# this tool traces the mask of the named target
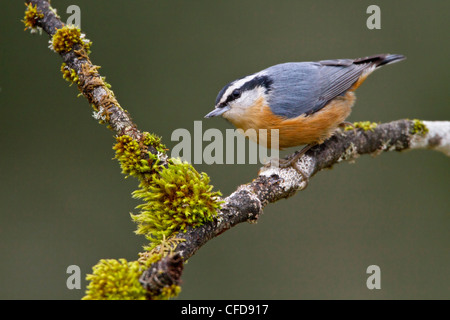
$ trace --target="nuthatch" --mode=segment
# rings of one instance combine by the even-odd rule
[[[220,115],[242,130],[255,129],[257,142],[270,148],[270,135],[271,129],[278,129],[279,149],[282,149],[307,144],[295,157],[279,165],[283,167],[293,166],[305,179],[305,175],[297,165],[297,160],[311,148],[315,145],[320,144],[333,135],[337,128],[343,124],[350,113],[355,100],[354,92],[374,70],[381,66],[403,60],[405,56],[392,54],[381,54],[363,58],[330,60],[314,62],[299,62],[279,64],[229,83],[220,91],[216,99],[214,110],[204,117],[208,118]],[[259,129],[266,129],[268,139],[259,139]]]

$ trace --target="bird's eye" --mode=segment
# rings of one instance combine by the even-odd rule
[[[235,89],[231,94],[232,98],[235,99],[239,98],[241,95],[241,91],[239,89]]]

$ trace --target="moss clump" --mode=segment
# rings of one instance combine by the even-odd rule
[[[141,183],[140,189],[133,192],[133,197],[146,202],[136,207],[140,209],[140,213],[132,216],[133,220],[139,225],[136,233],[145,235],[151,242],[150,246],[145,249],[150,250],[160,243],[163,239],[168,238],[175,232],[182,231],[186,231],[187,227],[196,227],[202,225],[206,222],[212,220],[220,206],[220,192],[212,192],[212,186],[208,184],[210,180],[206,173],[199,174],[190,164],[179,161],[174,162],[174,163],[162,168],[159,172],[152,175],[151,182],[148,184]]]
[[[51,43],[51,47],[55,52],[60,53],[65,52],[69,52],[73,49],[75,45],[80,45],[85,51],[89,53],[89,50],[92,43],[89,40],[85,39],[85,35],[81,33],[81,31],[78,27],[71,25],[66,25],[61,28],[57,30],[50,41]]]
[[[67,66],[66,63],[62,63],[61,67],[61,71],[65,80],[71,83],[71,85],[74,83],[79,83],[79,78],[77,72],[73,69]]]
[[[44,16],[41,11],[37,11],[37,5],[34,6],[30,3],[24,5],[27,7],[24,18],[22,21],[25,25],[25,29],[23,30],[31,29],[31,31],[33,31],[37,29],[37,21],[38,19],[42,19]]]
[[[158,152],[164,153],[168,150],[165,145],[161,143],[161,138],[155,135],[148,132],[143,132],[143,141],[144,145],[151,146],[155,148]]]
[[[158,160],[157,156],[149,152],[146,152],[144,147],[137,141],[127,135],[123,135],[115,138],[117,142],[113,148],[116,152],[115,158],[119,161],[122,169],[122,173],[140,178],[149,178],[149,176],[152,171],[152,167],[157,164]]]
[[[175,284],[170,285],[172,286],[165,287],[161,290],[161,294],[155,297],[151,297],[152,300],[167,300],[174,297],[178,296],[181,291],[181,287]]]
[[[161,258],[174,253],[174,251],[178,245],[182,242],[187,241],[182,238],[177,238],[174,236],[170,236],[172,237],[166,239],[165,235],[163,235],[163,240],[159,241],[157,245],[151,244],[148,246],[144,246],[144,250],[148,250],[144,253],[140,253],[140,257],[142,257],[138,260],[142,263],[147,263],[149,259],[154,259],[159,256]]]
[[[411,129],[411,133],[414,134],[423,135],[427,134],[429,130],[428,129],[424,123],[420,120],[416,119],[412,119],[413,125]]]
[[[114,260],[116,259],[101,259],[98,264],[93,267],[93,273],[87,275],[86,280],[90,281],[90,282],[87,288],[86,295],[82,300],[142,300],[146,299],[146,291],[138,280],[144,270],[138,261],[128,262],[124,259]]]
[[[139,258],[138,260],[140,264],[147,268],[151,266],[154,262],[155,263],[163,258],[163,254],[161,253],[154,253],[154,251],[145,251],[139,253]]]
[[[166,300],[174,297],[178,295],[181,291],[181,287],[177,283],[180,281],[176,281],[178,282],[171,285],[163,287],[155,292],[147,291],[147,296],[146,294],[147,299],[152,300]],[[161,248],[157,249],[156,248],[153,250],[144,252],[139,254],[140,257],[138,261],[146,268],[150,268],[154,264],[161,260],[167,254],[161,251]],[[146,286],[145,281],[145,274],[144,276],[143,283],[141,283],[145,289]],[[155,273],[158,274],[159,270]]]
[[[345,127],[345,131],[348,131],[356,129],[361,129],[365,131],[369,131],[368,130],[372,131],[377,127],[377,123],[368,121],[363,121],[359,122],[355,122],[351,125],[349,125]]]

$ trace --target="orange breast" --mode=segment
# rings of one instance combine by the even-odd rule
[[[257,133],[256,138],[257,142],[262,145],[271,148],[271,133],[270,129],[274,129],[278,130],[279,142],[279,149],[283,149],[300,145],[314,143],[322,143],[332,135],[340,124],[348,117],[355,100],[354,93],[349,91],[343,96],[339,96],[332,100],[323,108],[319,111],[308,116],[301,115],[295,118],[288,119],[273,114],[262,98],[259,99],[256,104],[246,110],[245,114],[238,117],[227,117],[236,127],[246,131],[253,128]],[[265,129],[267,132],[267,138],[263,135],[259,134],[259,129]]]

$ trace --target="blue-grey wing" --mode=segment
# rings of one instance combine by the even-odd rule
[[[269,105],[273,113],[283,117],[292,118],[304,114],[309,115],[321,109],[332,99],[344,93],[356,82],[363,72],[372,63],[368,61],[354,64],[355,60],[345,59],[340,60],[330,60],[315,62],[285,63],[268,68],[264,71],[274,79],[268,99]]]

